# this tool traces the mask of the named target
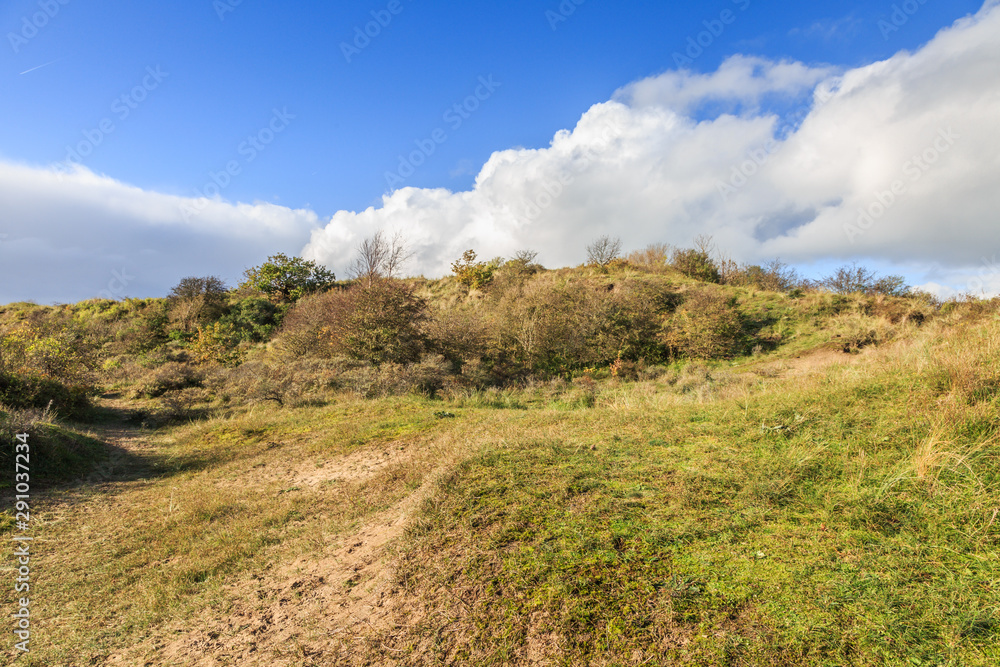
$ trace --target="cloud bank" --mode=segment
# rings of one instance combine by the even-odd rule
[[[234,282],[246,267],[280,251],[297,254],[319,222],[315,213],[267,204],[231,204],[218,200],[198,200],[146,191],[81,168],[71,171],[46,170],[0,162],[0,303],[30,299],[43,303],[56,301],[67,302],[98,297],[163,296],[184,276],[216,275]]]
[[[539,250],[543,261],[552,265],[577,264],[585,257],[585,246],[594,236],[612,232],[634,247],[657,241],[683,244],[706,232],[739,261],[758,261],[779,256],[790,262],[866,258],[912,268],[947,293],[946,284],[999,291],[1000,277],[983,269],[1000,249],[997,213],[1000,203],[1000,135],[996,123],[1000,113],[1000,8],[992,0],[977,14],[946,28],[916,53],[902,52],[890,59],[848,71],[734,55],[712,74],[672,71],[624,86],[611,101],[592,106],[572,131],[560,131],[547,149],[496,152],[482,169],[471,192],[404,188],[384,198],[382,208],[338,213],[324,229],[314,232],[305,252],[309,258],[341,264],[355,238],[385,227],[405,230],[418,247],[418,267],[430,274],[445,273],[451,260],[470,246],[485,256],[506,254],[524,246]]]
[[[300,253],[343,273],[359,241],[378,230],[402,230],[416,252],[407,271],[441,276],[468,247],[488,258],[531,247],[548,266],[579,264],[591,239],[603,234],[619,235],[628,248],[655,242],[687,244],[698,234],[710,234],[735,260],[752,262],[778,257],[790,262],[869,260],[904,268],[943,295],[965,290],[1000,294],[998,212],[1000,208],[1000,76],[1000,0],[991,0],[977,13],[945,29],[921,49],[850,70],[737,55],[708,75],[674,70],[630,84],[586,112],[573,129],[557,132],[548,148],[499,150],[482,166],[471,191],[405,188],[383,197],[381,207],[339,212],[322,222],[314,212],[264,204],[197,203],[195,216],[185,216],[195,201],[141,190],[81,169],[70,174],[0,163],[0,302],[23,298],[73,300],[108,292],[111,281],[127,282],[123,294],[163,294],[184,275],[215,273],[231,280],[272,252]]]

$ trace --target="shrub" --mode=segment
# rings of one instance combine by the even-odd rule
[[[494,274],[502,260],[489,262],[476,261],[477,256],[474,250],[469,250],[464,252],[461,259],[455,261],[452,265],[452,269],[460,283],[472,289],[479,289],[487,285],[492,281]]]
[[[207,326],[199,326],[196,339],[191,343],[190,349],[196,360],[201,363],[217,363],[232,366],[238,365],[242,360],[243,352],[240,348],[240,340],[233,326],[228,323],[216,322]]]
[[[422,328],[427,340],[428,348],[444,356],[458,369],[469,361],[481,361],[487,353],[490,334],[490,326],[485,317],[478,311],[468,308],[454,308],[434,314],[425,321]]]
[[[703,282],[718,283],[722,280],[718,266],[707,252],[695,249],[675,249],[672,254],[670,262],[672,268],[686,276]]]
[[[97,440],[60,427],[56,424],[50,411],[34,409],[13,409],[9,406],[0,405],[0,466],[8,470],[14,470],[17,439],[18,434],[29,434],[32,488],[48,483],[63,482],[81,478],[91,472],[95,466],[107,458],[107,449]],[[11,488],[16,478],[11,474],[0,479],[0,489]]]
[[[835,333],[832,339],[840,345],[845,353],[855,353],[868,346],[882,344],[892,340],[897,335],[897,327],[888,320],[880,317],[872,317],[859,313],[848,313],[837,317],[831,321],[831,328]]]
[[[256,343],[267,341],[272,337],[280,324],[282,312],[279,308],[266,299],[252,297],[242,299],[231,305],[230,312],[219,320],[222,325],[231,327],[235,338],[241,341]]]
[[[418,360],[425,347],[425,338],[419,327],[426,318],[426,303],[407,285],[395,280],[381,279],[364,284],[355,284],[349,289],[330,292],[308,299],[290,312],[285,321],[282,331],[284,346],[294,354],[307,354],[323,357],[344,355],[376,364],[387,363],[404,363]]]
[[[64,384],[56,380],[35,375],[22,375],[14,373],[0,372],[0,404],[17,409],[42,409],[52,407],[66,417],[80,417],[89,406],[90,387]]]
[[[227,287],[222,280],[214,276],[204,278],[188,277],[181,280],[179,284],[172,289],[168,297],[170,321],[179,326],[182,333],[190,333],[197,326],[206,324],[219,318],[226,310],[226,299]]]
[[[723,260],[718,263],[720,274],[720,282],[724,284],[749,287],[763,291],[780,292],[791,292],[802,287],[805,282],[794,269],[779,260],[774,260],[762,265],[738,265],[731,260]],[[800,291],[797,296],[802,296]]]
[[[204,372],[189,364],[176,362],[170,362],[151,370],[138,380],[131,393],[133,398],[154,398],[159,397],[170,391],[202,386],[205,376]]]
[[[662,272],[669,268],[669,264],[671,253],[671,248],[669,244],[661,243],[655,243],[647,246],[643,249],[631,252],[626,258],[629,264],[646,271],[653,272]]]
[[[704,290],[693,293],[665,324],[660,339],[675,355],[698,359],[730,358],[740,353],[746,345],[742,319],[737,307],[736,299],[711,291]]]

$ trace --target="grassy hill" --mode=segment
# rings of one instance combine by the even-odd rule
[[[234,295],[205,321],[186,325],[176,300],[93,302],[55,307],[16,304],[0,310],[8,364],[0,438],[28,429],[40,460],[55,461],[37,485],[32,515],[38,555],[31,609],[37,634],[23,665],[145,664],[322,665],[514,664],[591,665],[994,665],[1000,662],[1000,412],[1000,303],[984,301],[938,304],[927,298],[707,283],[676,271],[618,267],[499,272],[490,285],[471,290],[454,278],[408,281],[388,287],[339,289],[289,305],[265,306],[256,295]]]

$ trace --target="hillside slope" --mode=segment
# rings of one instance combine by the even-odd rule
[[[2,434],[31,428],[41,457],[70,441],[86,444],[34,493],[32,516],[38,555],[32,610],[37,636],[24,665],[420,665],[424,664],[993,665],[1000,662],[1000,445],[1000,326],[994,302],[973,302],[936,308],[918,300],[808,293],[793,295],[698,283],[673,276],[570,271],[541,273],[527,294],[584,281],[576,297],[630,292],[629,281],[666,286],[669,322],[699,322],[684,306],[699,292],[718,292],[740,314],[740,349],[714,360],[612,356],[614,362],[476,380],[484,364],[422,360],[374,365],[341,357],[288,359],[280,335],[248,348],[240,364],[194,359],[191,342],[178,339],[132,354],[128,335],[89,339],[104,355],[89,378],[106,394],[60,420],[27,407],[4,410]],[[444,281],[414,282],[434,313],[490,314],[512,305]],[[19,306],[0,315],[0,322],[31,321],[43,332],[46,318],[86,321],[95,304],[52,308]],[[122,305],[112,331],[139,331],[155,302]]]

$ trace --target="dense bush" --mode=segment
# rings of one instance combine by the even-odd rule
[[[181,280],[179,284],[172,289],[168,298],[170,322],[183,333],[190,333],[199,326],[205,325],[216,320],[226,312],[227,305],[226,301],[227,289],[224,282],[215,276],[201,278],[188,277]]]
[[[414,293],[413,289],[401,282],[388,279],[380,279],[364,284],[356,284],[345,290],[335,290],[306,299],[289,313],[282,328],[282,344],[291,354],[329,357],[343,355],[377,364],[390,362],[405,363],[417,360],[426,347],[426,340],[419,326],[426,318],[426,303]]]
[[[661,337],[662,342],[677,356],[700,359],[730,358],[743,352],[746,343],[742,319],[735,299],[715,290],[701,290],[691,293],[665,325]]]
[[[651,272],[664,272],[670,267],[671,249],[670,244],[656,243],[639,250],[631,252],[626,258],[629,264],[643,270]]]
[[[150,370],[137,381],[133,388],[132,393],[133,397],[153,398],[161,396],[168,392],[193,387],[200,387],[205,378],[205,372],[187,363],[169,362],[163,365]]]
[[[80,417],[89,406],[90,387],[80,385],[66,385],[54,379],[33,375],[23,375],[0,371],[0,404],[19,409],[43,409],[51,407],[64,417]]]
[[[492,281],[494,274],[504,261],[500,258],[487,262],[477,261],[477,254],[471,249],[464,252],[461,259],[455,261],[452,265],[452,269],[460,283],[472,289],[479,289],[484,287]]]
[[[224,326],[230,326],[236,339],[252,343],[257,343],[269,340],[274,334],[280,325],[283,312],[280,308],[266,299],[250,297],[239,300],[230,305],[228,314],[220,318],[219,322]]]
[[[577,368],[609,365],[619,359],[634,361],[641,359],[653,362],[664,357],[666,350],[657,340],[662,320],[678,301],[668,284],[626,278],[614,285],[602,280],[540,280],[499,282],[491,287],[483,301],[459,305],[437,313],[427,326],[429,337],[439,351],[454,362],[479,361],[490,370],[499,384],[534,374],[551,375],[566,374]]]
[[[255,291],[276,301],[285,303],[298,300],[304,296],[329,289],[335,281],[335,274],[325,267],[313,261],[278,253],[259,266],[247,269],[244,274],[244,280],[240,286],[246,290]]]
[[[672,254],[670,263],[672,268],[686,276],[703,282],[718,283],[722,280],[718,266],[707,251],[695,249],[675,249]]]

